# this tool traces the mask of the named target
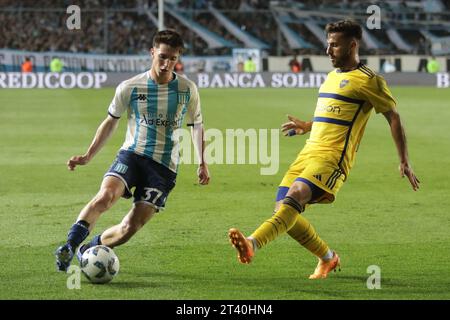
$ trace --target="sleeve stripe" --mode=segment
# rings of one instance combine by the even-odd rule
[[[204,123],[202,122],[198,123],[188,123],[187,126],[191,127],[195,125],[202,124]]]
[[[363,69],[368,72],[371,76],[374,76],[375,75],[373,71],[365,65],[364,64],[359,67],[359,68]]]
[[[374,77],[374,74],[372,72],[365,68],[361,66],[361,67],[358,68],[358,70],[362,72],[368,76],[370,78]]]
[[[120,117],[115,116],[108,111],[108,113],[112,118],[116,119],[120,119]]]

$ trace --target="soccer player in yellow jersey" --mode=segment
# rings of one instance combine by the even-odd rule
[[[310,279],[326,278],[328,273],[340,266],[340,258],[317,234],[312,226],[302,214],[308,204],[333,202],[338,191],[345,181],[354,163],[356,151],[363,135],[366,124],[373,109],[378,113],[382,113],[388,121],[400,160],[399,168],[401,176],[407,176],[414,191],[419,188],[419,182],[409,163],[405,133],[396,107],[396,103],[384,79],[359,61],[358,50],[363,31],[356,22],[346,20],[326,25],[327,45],[326,53],[336,69],[329,73],[326,80],[319,89],[319,95],[313,119],[310,123],[289,116],[289,123],[283,124],[282,131],[287,135],[304,134],[311,131],[310,137],[294,162],[290,166],[279,187],[273,216],[262,224],[249,237],[245,237],[237,228],[229,229],[230,242],[237,249],[239,262],[247,264],[251,262],[255,252],[285,232],[320,259]]]

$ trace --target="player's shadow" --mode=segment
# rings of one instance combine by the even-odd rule
[[[138,281],[122,281],[118,279],[115,280],[115,281],[108,283],[108,287],[112,288],[125,289],[129,289],[150,288],[156,288],[165,287],[165,285],[157,282],[151,281],[146,282]]]
[[[127,288],[131,289],[136,288],[160,288],[168,286],[167,283],[173,283],[174,280],[186,279],[186,276],[174,273],[150,272],[144,272],[146,273],[132,274],[133,278],[139,278],[139,280],[133,280],[131,281],[116,279],[110,283],[108,283],[108,286],[119,288]],[[159,279],[153,281],[150,279]],[[166,277],[169,281],[164,280]]]
[[[352,282],[356,282],[357,281],[363,283],[367,283],[368,276],[362,275],[361,276],[355,275],[348,275],[338,274],[335,278],[340,279],[348,280]],[[404,287],[409,286],[411,285],[407,283],[402,281],[390,278],[383,277],[381,280],[382,285],[386,285],[398,287]]]
[[[199,279],[203,279],[205,278],[201,275],[195,275],[177,272],[142,272],[138,274],[135,274],[139,276],[139,277],[146,278],[161,278],[159,279],[165,278],[169,278],[171,281],[176,280],[184,280],[188,279],[192,280]]]
[[[367,280],[367,276],[350,275],[338,274],[335,277],[339,279],[343,279],[347,280],[356,281],[366,282]],[[331,274],[330,278],[332,276]]]

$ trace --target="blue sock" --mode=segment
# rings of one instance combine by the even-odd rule
[[[88,249],[95,246],[103,244],[101,242],[101,234],[98,235],[94,236],[92,240],[88,243],[82,247],[81,253],[83,253]]]
[[[72,250],[74,250],[86,239],[89,234],[89,223],[83,220],[81,220],[74,223],[69,231],[68,236],[67,243],[69,243],[72,248]]]

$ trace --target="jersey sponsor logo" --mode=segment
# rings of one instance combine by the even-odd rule
[[[141,119],[140,120],[140,124],[145,124],[149,126],[158,126],[169,127],[169,126],[173,127],[177,127],[181,125],[177,119],[168,119],[158,118],[146,116],[146,114],[143,114]]]
[[[323,112],[331,113],[339,115],[341,114],[341,108],[339,106],[335,106],[329,105],[330,106],[319,105],[317,108],[318,111]]]
[[[341,81],[339,85],[340,88],[342,88],[346,86],[349,82],[349,80],[345,79]]]

